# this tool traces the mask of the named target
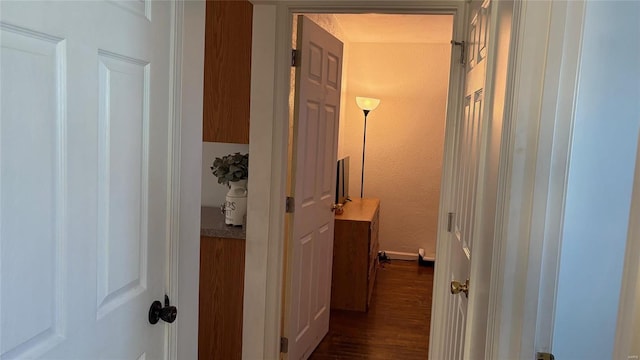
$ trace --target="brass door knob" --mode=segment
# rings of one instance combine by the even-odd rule
[[[334,212],[339,215],[343,213],[344,209],[343,208],[343,204],[333,204],[331,208],[331,211]]]
[[[451,281],[451,286],[450,291],[451,289],[451,294],[458,294],[462,291],[468,299],[469,287],[469,279],[468,279],[463,283],[462,283],[458,281]]]

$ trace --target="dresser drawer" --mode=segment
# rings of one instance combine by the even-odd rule
[[[377,274],[378,262],[378,258],[376,254],[371,260],[371,262],[369,270],[368,282],[367,301],[367,310],[369,307],[373,291],[374,290],[375,278]]]
[[[378,215],[380,203],[378,199],[354,199],[345,206],[343,214],[336,214],[334,232],[331,295],[331,308],[340,310],[367,311],[375,280],[379,246],[378,241],[379,215]]]
[[[368,272],[368,278],[371,278],[371,274],[374,272],[376,267],[378,263],[378,258],[377,254],[379,249],[379,245],[376,243],[374,248],[369,257]]]

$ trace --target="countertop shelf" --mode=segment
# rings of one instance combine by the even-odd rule
[[[243,227],[229,225],[225,224],[225,218],[219,207],[201,207],[201,236],[206,237],[226,238],[235,239],[246,239],[246,229]]]

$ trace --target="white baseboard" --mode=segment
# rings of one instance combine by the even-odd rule
[[[426,261],[430,261],[435,262],[435,256],[431,256],[425,255],[424,257],[423,255],[423,260]]]
[[[391,251],[385,251],[386,255],[391,259],[394,260],[413,260],[417,261],[418,259],[418,253],[401,252]],[[436,257],[427,255],[423,257],[424,262],[425,261],[434,261],[435,263],[435,258]]]
[[[386,254],[390,259],[395,260],[413,260],[417,261],[418,259],[418,253],[401,252],[391,251],[385,251]]]

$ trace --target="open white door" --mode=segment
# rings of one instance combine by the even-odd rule
[[[476,229],[476,200],[478,196],[479,170],[482,165],[481,147],[484,112],[485,81],[488,47],[488,26],[490,22],[490,1],[471,1],[468,18],[465,59],[465,67],[466,71],[463,102],[464,108],[454,130],[453,179],[449,207],[452,213],[450,221],[450,253],[448,258],[438,261],[438,265],[445,267],[451,284],[451,292],[456,294],[450,295],[447,306],[446,328],[439,330],[445,332],[445,341],[444,358],[454,360],[465,358],[465,337],[467,322],[468,293],[473,291],[474,285],[470,280],[473,251],[473,240]]]
[[[1,84],[0,153],[1,327],[0,346],[2,359],[50,358],[69,359],[164,359],[166,323],[161,320],[155,326],[149,323],[149,309],[154,300],[164,301],[166,278],[169,137],[171,1],[140,1],[4,1],[0,2]]]
[[[327,332],[329,326],[332,256],[333,252],[334,216],[332,209],[335,197],[337,152],[343,44],[337,39],[304,16],[298,16],[298,42],[299,66],[296,70],[296,94],[293,151],[292,185],[295,201],[294,212],[291,216],[291,233],[288,246],[288,266],[284,334],[288,341],[288,359],[307,359]]]

